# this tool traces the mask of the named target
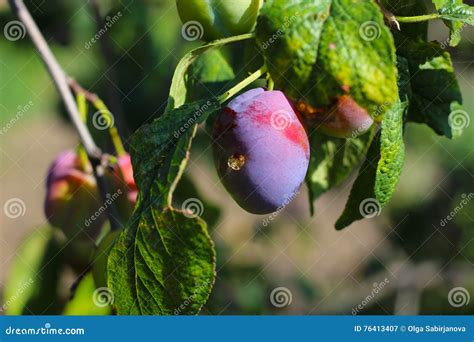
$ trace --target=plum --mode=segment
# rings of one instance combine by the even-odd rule
[[[342,95],[337,98],[333,105],[327,108],[319,109],[314,108],[301,101],[296,104],[297,109],[305,119],[309,127],[314,127],[319,131],[330,136],[341,138],[354,138],[367,132],[373,124],[374,120],[365,109],[360,106],[350,95]]]
[[[213,40],[251,32],[255,25],[259,10],[264,0],[177,0],[177,8],[181,19],[183,23],[183,34],[194,37],[197,35],[205,41]]]
[[[72,151],[65,151],[56,158],[50,167],[47,179],[47,190],[44,209],[47,219],[52,226],[60,228],[69,239],[94,239],[98,236],[106,218],[105,214],[97,211],[102,204],[101,198],[90,165],[83,166],[78,155]]]
[[[103,202],[89,163],[83,163],[75,152],[67,151],[59,155],[52,164],[48,172],[47,185],[47,192],[45,202],[45,214],[50,224],[61,229],[70,240],[86,240],[93,241],[100,235],[101,229],[107,219],[106,206],[113,204],[116,208],[121,222],[125,223],[130,216],[137,199],[137,187],[134,180],[131,162],[128,154],[117,158],[117,162],[105,175],[107,189],[110,195],[107,202]]]
[[[248,91],[233,99],[217,117],[214,128],[213,154],[217,172],[224,186],[238,204],[250,213],[259,214],[267,214],[278,210],[290,202],[299,190],[306,174],[309,162],[309,142],[305,131],[287,98],[281,91],[265,91],[261,88],[257,88]]]
[[[132,210],[136,203],[138,191],[133,175],[133,172],[130,155],[128,154],[117,157],[117,162],[106,174],[107,183],[108,189],[113,190],[115,195],[118,195],[114,201],[116,207],[121,220],[124,224],[127,221],[131,214]],[[118,193],[119,189],[121,193]]]

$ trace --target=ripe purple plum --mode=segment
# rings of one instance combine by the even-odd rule
[[[373,124],[374,120],[365,109],[360,106],[350,95],[343,95],[338,97],[334,104],[328,108],[318,109],[312,107],[301,101],[297,103],[296,108],[304,118],[309,127],[314,127],[319,131],[330,136],[341,138],[355,138],[367,132]]]
[[[243,93],[230,102],[224,110],[217,117],[214,129],[213,155],[217,172],[224,186],[238,204],[250,213],[259,214],[265,214],[275,212],[289,203],[297,194],[307,172],[310,152],[308,139],[305,131],[290,103],[283,93],[279,91],[266,91],[261,88],[256,88]]]
[[[48,172],[47,183],[47,192],[45,202],[45,213],[50,225],[60,228],[69,239],[94,239],[98,236],[106,218],[105,214],[97,212],[101,205],[101,198],[97,188],[96,182],[89,164],[81,163],[80,157],[74,151],[66,151],[59,155],[52,164]]]

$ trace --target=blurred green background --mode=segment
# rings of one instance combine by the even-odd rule
[[[217,280],[204,314],[474,314],[474,253],[474,200],[459,208],[463,199],[474,192],[474,123],[471,123],[462,136],[453,141],[437,136],[425,126],[410,124],[406,131],[407,157],[401,181],[390,205],[377,218],[361,221],[342,231],[336,231],[333,226],[344,206],[351,184],[351,179],[316,201],[316,215],[310,216],[306,190],[267,226],[263,224],[266,217],[247,214],[235,204],[220,185],[212,164],[209,133],[203,126],[193,147],[187,174],[187,191],[193,190],[205,202],[204,213],[217,248]],[[2,35],[0,42],[0,156],[1,205],[14,197],[24,202],[24,214],[16,218],[1,215],[0,250],[0,304],[7,303],[12,313],[34,314],[59,313],[107,313],[89,304],[66,304],[78,271],[70,260],[80,249],[51,246],[50,234],[55,234],[46,225],[42,208],[45,194],[45,176],[49,164],[59,152],[77,146],[77,138],[67,120],[55,89],[28,37],[11,42]],[[86,88],[100,95],[117,117],[119,130],[126,140],[137,127],[159,115],[164,108],[174,68],[183,54],[198,45],[182,39],[180,23],[173,0],[97,0],[100,22],[91,1],[53,0],[27,0],[27,4],[65,71]],[[468,114],[474,112],[474,31],[470,26],[462,31],[463,41],[452,53]],[[430,25],[430,39],[444,41],[448,33],[440,21]],[[108,19],[119,14],[119,18],[97,42],[91,44],[91,39]],[[6,2],[0,0],[0,28],[14,19]],[[92,131],[105,149],[109,148],[107,140],[96,131]],[[281,289],[283,306],[270,299]],[[445,225],[440,224],[457,206],[456,215]]]

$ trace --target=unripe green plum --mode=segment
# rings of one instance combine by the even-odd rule
[[[326,108],[314,108],[301,101],[296,104],[296,108],[304,119],[309,129],[314,128],[319,131],[330,136],[341,138],[355,138],[367,132],[372,127],[374,120],[367,111],[362,107],[349,95],[343,95],[338,97],[334,104]]]
[[[203,31],[201,32],[188,32],[193,36],[197,33],[202,40],[207,41],[248,33],[251,32],[255,25],[259,10],[264,0],[177,0],[177,8],[181,19],[184,25],[182,34],[186,34],[186,25],[189,25],[189,30]],[[199,23],[199,25],[192,27],[193,22]]]

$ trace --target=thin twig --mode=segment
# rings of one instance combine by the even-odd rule
[[[94,174],[101,197],[104,202],[108,199],[107,192],[103,175],[102,156],[102,151],[95,143],[86,125],[83,123],[72,93],[69,87],[66,75],[56,59],[30,13],[22,0],[8,0],[13,11],[24,25],[31,39],[47,69],[64,103],[70,118],[77,132],[92,165]],[[111,229],[118,229],[119,225],[118,216],[113,213],[113,206],[108,206],[107,211],[110,222]]]
[[[71,77],[67,77],[67,80],[68,84],[73,91],[77,94],[78,93],[82,93],[89,102],[93,103],[99,100],[100,99],[97,94],[91,92],[82,87],[76,80]]]
[[[85,89],[76,81],[70,77],[68,77],[68,83],[72,90],[77,94],[82,94],[85,98],[87,100],[92,103],[101,114],[102,115],[107,115],[109,120],[113,123],[108,128],[113,145],[118,156],[122,156],[126,154],[126,151],[124,147],[118,131],[114,123],[116,123],[114,115],[110,111],[105,104],[100,98],[97,94],[91,92]]]

